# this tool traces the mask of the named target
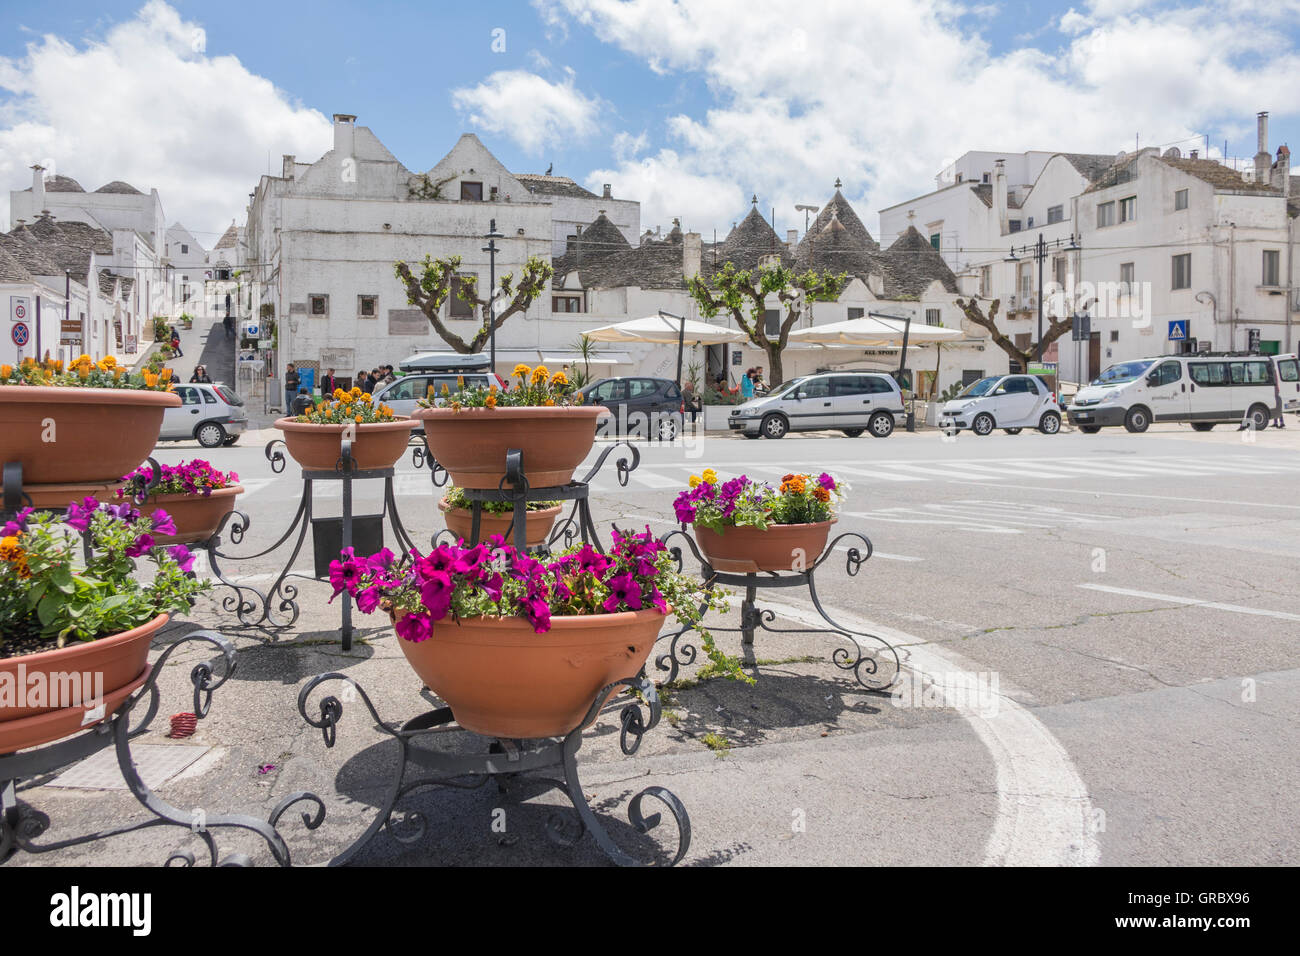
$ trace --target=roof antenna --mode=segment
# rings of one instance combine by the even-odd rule
[[[553,165],[553,161],[548,167],[544,175],[548,176],[552,176]]]

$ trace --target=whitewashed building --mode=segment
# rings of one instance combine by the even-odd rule
[[[1197,154],[1151,148],[1119,156],[1071,153],[969,153],[940,175],[940,189],[880,211],[882,233],[891,236],[913,225],[941,250],[962,284],[986,309],[994,298],[1000,300],[999,327],[1023,349],[1038,340],[1039,262],[1031,247],[1043,239],[1043,287],[1050,292],[1053,282],[1067,294],[1043,300],[1044,311],[1089,315],[1091,335],[1085,340],[1060,339],[1046,350],[1043,361],[1057,364],[1065,381],[1087,381],[1113,362],[1192,349],[1290,351],[1296,348],[1297,301],[1293,268],[1299,178],[1290,175],[1289,149],[1280,146],[1274,160],[1267,147],[1267,114],[1259,114],[1259,150],[1252,168],[1244,171]]]

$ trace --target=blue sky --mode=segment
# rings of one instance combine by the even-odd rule
[[[1208,134],[1212,147],[1240,157],[1254,154],[1254,110],[1271,110],[1270,148],[1296,138],[1300,116],[1295,90],[1300,14],[1296,0],[1197,4],[1111,0],[1068,3],[809,0],[796,6],[775,1],[539,0],[535,3],[223,3],[100,0],[4,8],[0,16],[0,170],[5,190],[28,185],[27,165],[48,155],[90,190],[113,177],[160,189],[169,218],[182,218],[207,242],[239,211],[257,177],[288,151],[306,159],[330,146],[324,121],[334,112],[353,112],[411,169],[428,169],[470,128],[513,170],[562,173],[588,185],[613,181],[617,196],[642,199],[645,225],[666,225],[675,214],[693,229],[723,228],[746,211],[750,193],[778,211],[778,228],[803,224],[792,203],[823,201],[837,176],[871,229],[878,209],[930,189],[934,173],[964,150],[1044,148],[1105,152]],[[202,29],[200,50],[184,50],[185,36]]]

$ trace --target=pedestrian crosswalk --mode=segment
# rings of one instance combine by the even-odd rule
[[[1092,478],[1111,479],[1145,479],[1156,481],[1218,475],[1284,475],[1300,473],[1300,462],[1226,456],[1213,459],[1190,457],[1162,457],[1139,459],[1125,455],[1081,457],[982,459],[889,460],[849,465],[827,463],[822,467],[853,484],[899,484],[952,481],[998,484],[1027,479],[1068,482]],[[699,473],[700,465],[687,463],[660,464],[644,461],[630,476],[630,486],[657,490],[684,487],[690,475]],[[743,472],[763,481],[772,481],[797,466],[784,469],[760,465],[729,467],[720,462],[714,466],[725,476]],[[619,487],[612,470],[593,479],[593,490],[611,492]]]
[[[982,483],[993,486],[1024,481],[1079,482],[1087,479],[1168,481],[1207,476],[1226,475],[1244,476],[1289,475],[1300,473],[1300,460],[1266,459],[1242,456],[1225,456],[1211,459],[1186,456],[1149,457],[1141,459],[1126,455],[1099,455],[1086,457],[957,459],[907,459],[860,462],[850,465],[829,462],[819,466],[855,486],[913,485],[936,482]],[[638,468],[629,475],[628,489],[663,491],[686,488],[689,477],[703,470],[699,462],[656,463],[643,458]],[[717,461],[714,466],[724,478],[743,473],[775,485],[786,471],[801,470],[799,466],[733,465]],[[394,478],[394,492],[399,496],[433,494],[427,471],[399,471]],[[609,462],[591,483],[594,493],[616,494],[622,491],[615,469]],[[319,482],[314,493],[318,499],[340,498],[342,489],[340,482]],[[248,495],[271,483],[273,479],[256,479],[244,482]],[[383,486],[369,483],[356,489],[358,494],[379,494]],[[577,471],[585,474],[586,464]]]

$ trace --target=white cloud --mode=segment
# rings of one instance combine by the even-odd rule
[[[203,29],[160,0],[150,0],[133,19],[110,27],[102,37],[78,46],[50,34],[28,44],[25,57],[0,58],[0,89],[9,97],[0,104],[0,221],[8,222],[8,190],[30,186],[29,164],[52,158],[57,173],[73,177],[88,191],[120,178],[144,192],[158,188],[168,220],[184,222],[208,248],[234,217],[241,220],[246,198],[269,162],[278,175],[282,152],[317,157],[331,146],[330,122],[320,113],[297,104],[269,81],[248,71],[234,56],[208,56]]]
[[[1172,8],[1128,0],[1096,0],[1061,20],[1056,51],[1026,46],[997,54],[972,28],[974,7],[946,0],[893,0],[864,15],[861,0],[821,0],[807,16],[792,17],[786,0],[625,0],[536,0],[548,21],[564,20],[624,49],[660,73],[689,72],[702,76],[714,96],[707,112],[667,117],[655,155],[616,157],[615,168],[599,173],[628,196],[630,183],[653,183],[656,199],[643,198],[643,222],[654,223],[691,212],[689,201],[703,181],[731,184],[730,195],[759,192],[764,210],[776,206],[778,231],[804,224],[792,208],[795,202],[819,203],[829,196],[836,176],[870,228],[877,210],[933,188],[933,177],[947,159],[971,149],[1052,149],[1107,153],[1130,147],[1137,132],[1145,145],[1171,142],[1239,120],[1250,123],[1257,109],[1273,109],[1276,115],[1300,114],[1300,104],[1289,94],[1300,66],[1293,39],[1280,34],[1276,9],[1255,0],[1212,0],[1194,7]],[[748,209],[742,201],[713,220],[721,231]]]
[[[588,138],[598,130],[598,118],[602,105],[599,98],[586,96],[575,88],[573,71],[567,71],[563,82],[552,82],[537,74],[522,70],[496,71],[474,87],[452,90],[452,105],[473,125],[488,132],[504,134],[519,144],[526,152],[537,155],[548,145]]]

